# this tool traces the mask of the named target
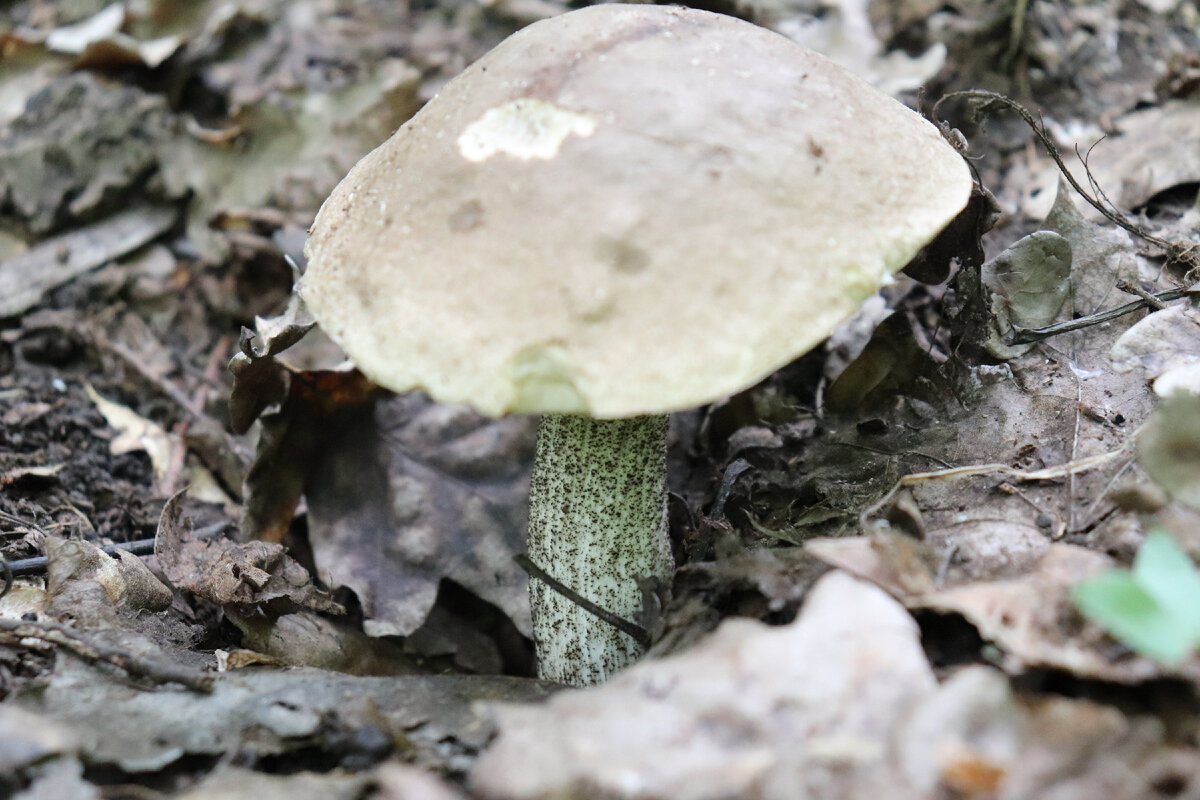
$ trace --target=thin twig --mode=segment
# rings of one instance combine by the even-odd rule
[[[650,633],[642,626],[623,618],[587,599],[549,575],[529,558],[527,554],[522,553],[514,556],[514,561],[532,577],[541,581],[555,591],[581,608],[633,638],[644,648],[649,648],[651,641]]]
[[[1001,104],[1018,114],[1041,142],[1063,176],[1078,194],[1109,221],[1143,240],[1163,248],[1169,259],[1185,263],[1190,268],[1198,267],[1197,246],[1194,242],[1177,242],[1154,235],[1143,227],[1131,221],[1103,196],[1103,192],[1090,193],[1082,187],[1067,167],[1044,125],[1025,107],[1004,95],[986,90],[966,90],[946,94],[934,104],[933,117],[938,118],[941,104],[951,99],[983,100]],[[1081,157],[1090,185],[1097,186],[1085,158]]]
[[[86,661],[106,663],[120,669],[132,677],[143,678],[159,684],[175,683],[197,692],[210,693],[213,687],[213,677],[195,670],[167,662],[154,662],[93,641],[71,628],[54,623],[0,618],[0,632],[17,641],[27,638],[37,639],[66,648]]]
[[[11,561],[7,561],[0,554],[0,568],[15,577],[43,574],[47,568],[48,560],[46,556],[38,556]],[[152,555],[156,538],[149,538],[102,546],[101,550],[108,555],[114,555],[119,551],[126,551],[138,556]],[[224,532],[230,525],[225,521],[196,529],[192,534],[199,538],[209,538]],[[7,588],[0,592],[0,597],[7,593]]]
[[[880,499],[863,510],[859,515],[860,525],[865,526],[869,517],[879,511],[904,487],[935,480],[954,480],[996,474],[1020,481],[1040,481],[1060,479],[1102,466],[1116,459],[1131,448],[1144,426],[1138,426],[1121,446],[1114,450],[1034,471],[1019,470],[1006,464],[997,463],[970,465],[932,472],[912,473],[904,476]]]
[[[1125,315],[1150,307],[1155,303],[1164,303],[1180,299],[1194,293],[1191,288],[1170,289],[1148,296],[1154,300],[1139,299],[1116,308],[1039,328],[1024,328],[1014,325],[1012,334],[1009,339],[1008,344],[1024,344],[1037,342],[1055,336],[1113,320]]]
[[[1126,280],[1118,280],[1115,286],[1122,292],[1135,295],[1152,308],[1157,311],[1163,310],[1166,306],[1165,302],[1136,284]]]

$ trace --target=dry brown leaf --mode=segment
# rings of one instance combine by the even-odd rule
[[[280,604],[286,609],[300,608],[335,614],[343,613],[344,609],[312,581],[306,570],[286,553],[281,545],[257,541],[242,544],[227,540],[196,537],[180,520],[182,497],[182,492],[171,498],[163,509],[155,544],[155,554],[164,573],[174,586],[221,606],[239,606],[248,610],[252,607]]]
[[[418,393],[383,398],[372,415],[366,410],[338,422],[340,435],[327,440],[307,485],[310,539],[319,570],[332,584],[350,586],[360,598],[367,618],[363,627],[373,635],[408,635],[424,621],[437,596],[439,582],[447,578],[503,610],[524,634],[530,630],[526,576],[512,558],[524,549],[529,465],[532,459],[536,419],[521,416],[489,421],[462,407],[434,404]]]
[[[48,561],[46,589],[49,601],[48,609],[52,616],[61,617],[65,615],[78,620],[81,614],[96,615],[103,620],[115,609],[130,611],[145,610],[160,611],[170,606],[173,598],[171,590],[158,580],[141,559],[125,551],[118,551],[114,557],[106,554],[95,544],[83,540],[48,537],[45,544]]]
[[[1173,370],[1200,363],[1200,311],[1193,307],[1190,301],[1183,301],[1147,315],[1123,333],[1112,346],[1111,355],[1114,369],[1125,373],[1139,368],[1139,377],[1148,382],[1153,382]],[[1156,383],[1156,393],[1163,396]]]
[[[1105,555],[1074,545],[1054,544],[1029,574],[1004,580],[981,581],[948,588],[906,600],[911,607],[961,614],[979,630],[982,636],[1004,650],[1006,669],[1017,672],[1033,668],[1061,669],[1083,678],[1123,683],[1135,683],[1171,675],[1200,679],[1200,656],[1170,669],[1119,648],[1093,624],[1086,623],[1071,601],[1070,588],[1112,566],[1112,560]]]
[[[1200,129],[1200,99],[1168,101],[1162,105],[1137,110],[1115,120],[1114,125],[1120,134],[1100,142],[1093,150],[1089,163],[1098,181],[1112,201],[1121,209],[1131,210],[1144,205],[1155,194],[1179,185],[1200,183],[1200,148],[1195,147],[1196,131]]]

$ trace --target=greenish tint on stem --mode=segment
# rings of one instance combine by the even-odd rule
[[[668,416],[660,415],[601,421],[572,415],[546,415],[540,427],[531,491],[528,551],[530,559],[552,577],[594,603],[626,619],[639,620],[643,601],[638,578],[669,579],[673,567],[666,522],[666,447]],[[543,678],[575,685],[595,684],[641,656],[642,648],[633,638],[570,601],[535,577],[529,583],[540,674]]]

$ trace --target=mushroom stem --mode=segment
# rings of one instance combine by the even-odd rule
[[[638,620],[642,612],[642,596],[638,578],[669,579],[673,566],[666,524],[666,442],[669,417],[664,414],[606,421],[553,413],[544,417],[540,427],[531,490],[528,548],[529,558],[552,577],[592,602],[626,619]],[[537,578],[530,578],[530,593],[540,677],[579,686],[598,683],[642,655],[642,647],[630,636],[583,609]]]

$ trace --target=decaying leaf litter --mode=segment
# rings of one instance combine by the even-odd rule
[[[652,658],[602,687],[492,711],[474,701],[543,699],[553,688],[531,680],[519,553],[531,436],[527,419],[495,422],[365,387],[313,333],[288,349],[307,320],[284,317],[292,271],[315,208],[348,167],[472,59],[526,22],[563,10],[548,1],[408,7],[385,3],[15,4],[7,14],[0,74],[1,287],[0,378],[0,528],[6,560],[49,555],[45,582],[20,581],[1,601],[0,792],[87,798],[132,783],[165,795],[462,796],[798,797],[803,796],[1187,796],[1196,791],[1195,657],[1165,667],[1124,649],[1074,610],[1071,586],[1133,556],[1148,530],[1159,527],[1196,554],[1196,317],[1189,297],[1020,346],[1010,333],[1084,317],[1195,281],[1161,246],[1112,225],[1065,187],[1051,158],[1015,113],[948,100],[940,115],[965,134],[974,165],[1000,207],[978,273],[969,262],[948,285],[901,280],[821,349],[739,396],[673,421],[671,529],[682,561]],[[1197,10],[1192,2],[1018,3],[1019,14],[984,3],[801,3],[728,8],[838,57],[913,104],[961,89],[996,91],[1028,105],[1083,187],[1102,193],[1151,237],[1181,244],[1196,240]],[[141,540],[160,530],[156,557],[106,556],[92,544]],[[240,350],[258,378],[231,393],[225,362]]]

